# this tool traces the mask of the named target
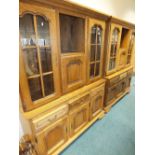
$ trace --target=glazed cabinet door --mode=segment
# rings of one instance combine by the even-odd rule
[[[101,91],[102,92],[97,95],[92,97],[91,104],[90,109],[91,107],[90,112],[90,119],[92,119],[96,116],[101,112],[103,108],[104,100],[103,101],[104,97],[104,93],[105,92]]]
[[[72,136],[85,126],[88,122],[89,109],[89,105],[88,103],[83,105],[82,106],[73,112],[71,113],[69,117],[70,117],[70,135]]]
[[[115,24],[111,24],[110,31],[110,36],[108,46],[108,57],[107,70],[107,74],[109,74],[115,71],[116,71],[117,67],[118,55],[120,43],[122,28],[121,26]]]
[[[89,19],[89,26],[88,33],[89,31],[88,44],[88,71],[87,75],[88,83],[92,82],[100,78],[101,78],[102,74],[103,55],[104,45],[104,40],[105,26],[105,22],[93,19]]]
[[[36,140],[36,147],[39,155],[52,155],[53,151],[54,151],[64,144],[67,141],[68,137],[68,119],[69,118],[65,117],[64,118],[56,122],[43,130],[38,134],[37,133]]]
[[[128,51],[127,56],[127,63],[126,61],[127,65],[131,65],[134,52],[133,54],[134,50],[135,42],[135,33],[133,30],[130,36],[130,39]]]
[[[34,5],[20,3],[20,16],[19,20],[20,38],[20,88],[23,105],[25,111],[28,111],[39,106],[48,102],[54,99],[60,95],[60,88],[59,83],[60,85],[58,65],[57,59],[58,61],[57,54],[56,37],[55,30],[56,32],[55,17],[55,12],[54,10],[41,7]]]

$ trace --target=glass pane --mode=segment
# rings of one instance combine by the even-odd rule
[[[100,71],[100,63],[96,63],[96,64],[95,76],[98,76]]]
[[[52,61],[51,53],[51,49],[49,48],[40,48],[41,61],[42,67],[42,72],[47,72],[52,71],[52,66],[51,59]]]
[[[28,76],[34,75],[35,74],[39,74],[38,60],[37,57],[37,50],[35,49],[26,49],[23,51],[25,66],[26,72]]]
[[[61,47],[61,51],[62,53],[75,52],[84,52],[84,48],[85,34],[85,22],[83,18],[71,16],[69,15],[60,14],[60,31]]]
[[[35,45],[35,37],[34,26],[33,15],[29,14],[27,14],[22,17],[20,17],[19,23],[21,38],[22,46],[30,46]]]
[[[91,44],[96,44],[97,43],[96,39],[97,27],[95,26],[93,26],[91,30]]]
[[[37,23],[38,37],[38,44],[41,46],[50,45],[50,41],[49,28],[49,22],[45,20],[42,16],[37,16]]]
[[[117,44],[111,44],[111,49],[110,56],[116,56],[117,48]]]
[[[96,60],[100,60],[101,54],[101,45],[97,45],[97,51]]]
[[[51,75],[46,75],[43,77],[44,85],[45,94],[46,96],[51,94],[54,93],[54,85],[53,78],[53,74],[49,74]]]
[[[102,29],[99,25],[97,28],[97,44],[102,44]]]
[[[116,27],[113,31],[112,38],[112,42],[117,43],[118,42],[119,34],[119,29],[117,28]]]
[[[35,78],[33,79],[29,79],[28,84],[29,82],[29,87],[32,101],[34,101],[43,97],[42,95],[41,86],[40,78]]]
[[[94,72],[95,64],[91,64],[90,67],[90,77],[94,77]]]
[[[111,70],[115,68],[115,61],[116,63],[115,59],[110,59],[109,68],[109,70]]]
[[[91,49],[90,58],[91,61],[95,61],[95,57],[96,45],[91,45]]]

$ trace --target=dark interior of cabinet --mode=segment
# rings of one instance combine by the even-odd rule
[[[122,28],[121,40],[120,44],[120,48],[126,48],[127,46],[127,41],[128,43],[127,39],[128,40],[130,36],[129,33],[129,29],[125,28]]]
[[[60,25],[60,32],[61,48],[61,52],[64,53],[79,52],[83,52],[84,50],[85,32],[85,22],[83,18],[71,16],[69,15],[61,14],[59,15]]]

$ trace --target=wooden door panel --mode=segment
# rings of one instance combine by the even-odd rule
[[[88,103],[82,106],[77,110],[73,112],[70,116],[70,124],[71,122],[70,126],[71,124],[70,135],[72,136],[76,133],[83,127],[87,124],[88,120],[89,105]]]
[[[92,97],[91,105],[90,114],[90,119],[94,118],[98,113],[99,115],[99,112],[101,112],[103,108],[103,101],[104,95],[102,90],[102,93]]]
[[[68,119],[69,118],[65,117],[64,118],[58,121],[52,125],[48,127],[44,130],[39,133],[37,137],[38,141],[37,147],[38,149],[38,153],[40,154],[44,154],[49,155],[55,150],[65,143],[67,141],[68,137]]]
[[[85,83],[85,64],[83,54],[71,56],[62,56],[61,62],[62,68],[62,81],[63,93],[65,93],[76,89],[84,85]]]

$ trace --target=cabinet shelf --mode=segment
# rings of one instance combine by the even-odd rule
[[[38,47],[36,46],[25,46],[21,48],[24,50],[25,49],[33,49]]]

